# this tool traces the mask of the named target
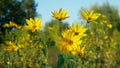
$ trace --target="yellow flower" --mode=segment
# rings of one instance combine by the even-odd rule
[[[93,35],[95,33],[91,31],[90,34],[91,35]]]
[[[38,19],[36,18],[32,19],[31,17],[30,20],[26,19],[27,26],[26,24],[25,28],[27,28],[25,29],[32,30],[32,32],[36,31],[37,29],[37,31],[41,30],[39,29],[43,27],[41,23],[41,19],[39,17]]]
[[[112,25],[111,24],[107,24],[108,29],[109,28],[112,28]]]
[[[10,63],[10,61],[7,61],[8,66]]]
[[[81,38],[87,35],[85,33],[86,29],[82,27],[84,26],[83,25],[79,26],[77,25],[79,24],[74,24],[71,26],[73,27],[62,32],[62,37],[60,41],[57,45],[60,49],[60,50],[66,54],[67,53],[75,51],[78,51],[78,49],[80,46],[82,42],[82,39]],[[80,30],[81,30],[81,31],[80,32]]]
[[[107,16],[106,15],[102,15],[103,18],[107,18]]]
[[[74,34],[75,36],[79,36],[80,37],[78,38],[83,37],[87,35],[85,33],[87,29],[83,27],[85,26],[83,24],[79,26],[78,24],[74,24],[73,22],[71,30]]]
[[[77,47],[79,48],[74,51],[72,51],[72,54],[75,55],[79,55],[80,56],[84,54],[85,52],[85,47]]]
[[[8,27],[9,29],[9,24],[4,24],[3,27]]]
[[[19,49],[23,49],[25,46],[26,45],[18,44],[17,44]]]
[[[104,40],[107,40],[108,38],[107,34],[105,37],[104,35]]]
[[[43,45],[39,45],[39,49],[43,49],[45,47]]]
[[[48,63],[48,59],[46,57],[43,61],[44,63]]]
[[[79,46],[80,43],[81,45],[82,40],[78,40],[76,36],[76,38],[72,38],[72,35],[70,33],[67,38],[63,38],[60,40],[60,44],[59,42],[57,46],[61,49],[59,50],[63,51],[66,55],[66,53],[76,50]]]
[[[2,26],[4,27],[8,27],[6,28],[14,27],[20,29],[22,27],[20,26],[19,26],[15,23],[11,21],[10,20],[9,24],[6,24]]]
[[[82,10],[81,13],[82,18],[84,18],[88,23],[91,22],[92,22],[98,19],[98,16],[99,18],[101,14],[99,13],[94,13],[93,9],[91,12],[89,12],[86,10]]]
[[[8,41],[6,42],[6,46],[3,46],[4,50],[7,51],[16,51],[20,48],[17,46],[16,45],[14,42]]]
[[[14,26],[17,27],[17,24],[13,23],[15,22],[10,21],[9,23],[10,27]]]
[[[82,59],[78,58],[78,62],[82,61],[80,60]]]
[[[62,10],[62,9],[63,8],[59,9],[59,12],[55,11],[56,10],[52,11],[52,17],[57,19],[60,20],[64,20],[70,16],[66,16],[68,15],[68,12],[66,10]]]
[[[53,27],[49,26],[48,27],[49,30],[53,30]]]
[[[107,22],[107,20],[105,20],[102,22],[106,24]]]

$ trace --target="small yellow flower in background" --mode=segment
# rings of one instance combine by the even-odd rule
[[[67,53],[71,52],[72,53],[72,52],[75,52],[76,53],[75,51],[80,52],[80,53],[84,53],[82,52],[84,49],[82,49],[82,51],[81,51],[81,49],[79,48],[82,42],[82,39],[81,38],[83,38],[84,36],[86,36],[85,32],[86,32],[86,28],[83,27],[83,25],[81,25],[80,26],[78,24],[72,24],[72,27],[70,29],[68,29],[62,32],[62,37],[59,43],[57,45],[60,48],[61,51],[66,54]],[[81,51],[81,52],[80,51]]]
[[[106,34],[106,36],[104,36],[104,40],[107,44],[109,42],[109,38]]]
[[[3,46],[3,49],[6,51],[17,51],[19,48],[14,42],[8,41],[5,43],[7,44]]]
[[[100,24],[103,25],[103,22],[101,20]]]
[[[81,14],[82,18],[84,18],[88,23],[91,22],[95,21],[96,20],[99,18],[101,14],[99,13],[94,13],[93,9],[91,12],[89,12],[86,10],[81,10]]]
[[[10,63],[10,61],[7,61],[8,66]]]
[[[25,46],[26,45],[18,44],[17,44],[19,49],[23,49]]]
[[[80,60],[82,59],[78,58],[78,62],[82,61]]]
[[[107,34],[105,37],[104,35],[104,40],[107,40],[108,38]]]
[[[102,15],[103,18],[107,18],[107,16],[106,15]]]
[[[64,20],[70,16],[66,16],[68,15],[68,13],[65,9],[63,10],[61,9],[63,8],[59,9],[59,12],[55,11],[56,10],[52,11],[52,17],[55,18],[59,20]]]
[[[9,24],[8,25],[7,23],[2,26],[4,27],[8,27],[9,28],[10,27]]]
[[[101,26],[103,24],[107,24],[108,23],[107,20],[104,20],[100,22]]]
[[[45,47],[43,45],[39,45],[39,49],[43,49]]]
[[[106,24],[107,22],[107,20],[105,20],[102,22]]]
[[[50,29],[48,30],[53,30],[53,27],[50,26],[46,28]]]
[[[48,63],[48,59],[46,57],[43,62],[46,63]]]
[[[112,25],[111,24],[107,24],[108,29],[109,28],[112,28]]]
[[[93,35],[94,33],[95,32],[90,32],[90,35]]]
[[[6,24],[2,26],[4,27],[8,27],[6,28],[14,27],[20,29],[22,27],[20,26],[19,26],[15,23],[11,21],[10,20],[9,24]]]
[[[84,54],[85,52],[85,47],[78,47],[78,49],[75,49],[77,50],[70,52],[74,55],[79,55],[80,56]]]
[[[32,30],[32,32],[37,31],[35,30],[39,31],[41,27],[42,28],[43,27],[41,23],[41,18],[33,18],[35,19],[30,18],[30,20],[26,19],[27,26],[26,24],[25,28],[27,28],[25,29]]]
[[[92,57],[95,59],[98,57],[95,55]]]

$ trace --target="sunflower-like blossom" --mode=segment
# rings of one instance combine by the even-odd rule
[[[26,24],[25,28],[28,30],[31,30],[33,32],[37,30],[37,31],[41,30],[39,29],[43,27],[41,23],[41,19],[39,18],[33,18],[35,19],[30,18],[30,20],[26,19],[27,26]]]
[[[72,24],[72,26],[71,30],[74,34],[75,36],[79,36],[79,38],[81,38],[87,35],[85,33],[86,31],[88,29],[84,28],[84,24],[81,24],[80,26],[77,24]]]
[[[80,56],[84,54],[85,52],[85,47],[78,47],[77,49],[71,52],[73,55],[79,55]]]
[[[79,46],[77,45],[80,45],[82,41],[83,40],[77,40],[80,38],[76,37],[75,36],[74,38],[72,33],[69,33],[69,31],[64,31],[62,34],[63,38],[60,40],[60,44],[59,42],[57,46],[61,49],[59,50],[63,51],[66,55],[66,53],[76,50]]]
[[[83,9],[82,11],[81,9],[81,17],[85,19],[88,23],[91,22],[92,22],[98,19],[101,15],[100,13],[94,13],[94,11],[93,10],[89,12],[89,11]]]
[[[52,17],[59,20],[64,20],[70,16],[66,16],[68,15],[68,13],[64,8],[64,11],[61,7],[61,9],[59,9],[58,13],[56,10],[52,11]]]

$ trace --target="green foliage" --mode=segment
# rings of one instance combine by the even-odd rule
[[[40,33],[38,32],[33,33],[29,31],[21,29],[17,30],[16,28],[16,30],[12,30],[10,31],[6,30],[5,35],[2,35],[1,38],[2,39],[4,43],[0,44],[0,64],[1,64],[7,68],[7,67],[9,68],[18,67],[23,68],[21,67],[29,68],[27,67],[34,68],[32,67],[41,68],[46,68],[47,64],[47,54],[48,56],[47,50],[47,46],[41,39],[39,36],[40,36]],[[11,44],[7,45],[6,45],[7,43],[5,42],[10,41],[16,43],[11,45],[14,46],[16,46],[20,48],[18,49],[17,50],[17,51],[4,51],[4,47],[9,47],[10,45]],[[12,49],[14,50],[14,48]]]
[[[61,66],[63,66],[65,61],[63,56],[64,55],[60,54],[58,56],[57,68],[64,68]]]
[[[108,3],[106,3],[102,6],[95,5],[91,7],[91,10],[93,10],[96,12],[98,12],[106,16],[107,17],[102,16],[97,20],[94,23],[93,21],[88,23],[86,21],[85,23],[85,27],[87,30],[86,35],[87,33],[87,36],[81,39],[82,42],[80,46],[80,49],[76,50],[73,50],[77,53],[76,55],[72,55],[71,52],[67,53],[60,52],[60,50],[54,45],[60,41],[61,41],[61,34],[62,32],[70,27],[68,23],[64,23],[63,21],[56,20],[52,20],[49,22],[47,22],[42,30],[37,32],[38,31],[33,32],[24,28],[24,26],[18,29],[14,27],[15,28],[12,27],[8,29],[7,28],[3,34],[1,31],[0,36],[0,68],[2,64],[2,66],[8,68],[119,68],[120,66],[120,38],[119,40],[120,34],[118,26],[119,24],[119,18],[120,20],[118,13],[118,9],[110,6]],[[23,19],[20,19],[21,21],[17,22],[18,20],[16,19],[20,17],[17,17],[15,18],[17,23],[22,22],[22,24],[25,23],[21,20],[25,20],[25,18],[34,17],[36,14],[35,9],[36,5],[34,5],[34,0],[20,0],[22,1],[17,0],[13,0],[9,1],[1,0],[0,3],[0,5],[5,5],[1,7],[0,8],[2,8],[6,7],[7,9],[13,7],[14,9],[14,11],[11,10],[9,10],[13,13],[15,11],[15,13],[16,13],[15,9],[18,10],[15,6],[19,6],[21,12],[24,11],[25,15],[19,15]],[[14,21],[14,17],[13,19],[9,18],[4,20],[4,15],[1,14],[6,14],[2,11],[5,11],[9,16],[9,11],[4,10],[0,10],[0,15],[2,20],[3,18],[3,23],[9,22],[7,21],[10,20]],[[77,42],[71,42],[71,36],[78,35],[70,31],[71,34],[70,41],[68,41],[66,40],[69,40],[69,38],[64,38],[62,41],[66,41],[68,43],[64,42],[63,43],[63,45],[70,45]],[[111,24],[114,26],[112,27],[114,28],[106,26],[109,24]],[[82,46],[85,46],[85,48],[82,52]],[[78,28],[73,27],[77,32]],[[78,39],[76,38],[72,38],[73,40]],[[20,7],[21,5],[22,3],[23,8]],[[71,49],[75,49],[73,46]],[[83,52],[83,54],[80,53]],[[5,49],[8,48],[10,49]]]
[[[42,36],[41,36],[43,40],[45,40],[48,46],[48,47],[53,46],[54,46],[57,41],[60,37],[61,35],[61,31],[65,30],[68,26],[68,24],[66,23],[61,22],[57,20],[53,20],[51,21],[46,23],[42,32],[41,33]]]

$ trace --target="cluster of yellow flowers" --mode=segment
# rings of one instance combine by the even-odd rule
[[[87,29],[83,27],[85,26],[83,24],[79,26],[78,24],[72,24],[72,27],[62,32],[62,38],[58,44],[57,45],[60,49],[60,50],[66,54],[67,53],[72,53],[74,55],[79,55],[84,54],[85,50],[85,48],[86,47],[82,46],[81,47],[82,41],[81,37],[82,38],[87,35],[85,33]],[[93,22],[98,19],[98,16],[99,18],[101,14],[99,13],[94,13],[94,11],[89,12],[86,10],[82,10],[81,13],[82,18],[84,18],[89,24],[89,22]],[[63,20],[69,17],[68,15],[67,17],[68,12],[65,10],[60,9],[57,13],[57,11],[53,11],[52,13],[52,17],[61,21],[62,20]]]
[[[9,51],[7,52],[12,51],[17,51],[19,48],[14,42],[10,41],[6,41],[6,43],[4,44],[0,44],[4,49],[4,51]]]
[[[81,38],[85,37],[87,35],[85,33],[87,29],[83,27],[85,26],[83,24],[79,26],[78,24],[72,24],[72,27],[71,28],[66,30],[62,32],[62,37],[60,41],[57,45],[60,49],[60,50],[66,54],[67,53],[72,53],[74,55],[80,55],[84,53],[84,51],[85,47],[82,47],[80,46],[82,42]]]
[[[66,53],[70,53],[74,55],[79,55],[84,54],[84,51],[85,47],[80,46],[82,42],[81,38],[82,38],[87,35],[85,33],[87,29],[83,27],[85,26],[83,24],[81,25],[76,24],[72,24],[72,27],[66,30],[61,33],[62,34],[62,38],[61,38],[59,43],[57,45],[63,53],[68,54]],[[57,13],[57,11],[53,11],[52,13],[52,17],[61,21],[62,20],[64,20],[70,16],[67,16],[68,12],[65,10],[60,9]]]
[[[10,20],[9,24],[6,24],[2,26],[5,27],[9,28],[14,27],[19,29],[23,29],[30,30],[33,32],[41,30],[39,29],[42,28],[41,19],[39,18],[33,18],[35,19],[30,18],[30,20],[26,19],[26,21],[27,25],[23,26],[20,26],[15,23],[11,21]],[[27,42],[23,44],[19,44],[17,41],[17,46],[16,43],[11,41],[8,41],[4,44],[0,44],[4,49],[6,51],[16,51],[21,48],[24,48],[26,43],[27,43]],[[23,38],[21,36],[21,40],[19,42],[21,42],[22,40],[22,42],[27,40],[25,40],[25,38],[29,38],[29,35]],[[18,37],[17,40],[19,40]]]
[[[95,20],[96,20],[101,16],[104,18],[106,18],[106,16],[99,13],[94,13],[93,9],[91,12],[87,12],[89,11],[83,9],[82,11],[81,9],[81,14],[80,14],[82,18],[84,18],[87,22],[88,23],[92,22],[96,23]],[[112,26],[109,22],[108,24],[107,21],[102,21],[105,23],[107,23],[107,27],[110,28],[112,28]],[[101,25],[101,22],[100,23]]]
[[[100,13],[94,13],[94,11],[92,11],[90,12],[84,9],[82,11],[81,9],[81,14],[80,14],[82,18],[84,18],[89,24],[89,22],[93,22],[98,19],[101,15]],[[65,20],[66,18],[70,18],[69,17],[68,15],[67,17],[68,13],[66,10],[62,10],[62,9],[63,8],[59,9],[58,13],[57,11],[53,11],[52,13],[52,17],[59,20]]]
[[[36,30],[39,31],[41,27],[42,28],[43,27],[41,23],[41,18],[33,18],[35,19],[30,18],[30,20],[26,19],[26,21],[27,25],[22,28],[24,28],[28,30],[32,30],[30,31],[35,32]],[[2,26],[4,27],[8,27],[6,28],[14,27],[19,29],[23,27],[21,26],[19,26],[15,23],[11,21],[10,20],[9,24],[6,24]]]
[[[60,30],[59,32],[57,32],[56,34],[54,34],[55,35],[51,34],[51,37],[52,37],[52,41],[55,41],[56,46],[58,47],[63,54],[67,55],[69,57],[70,56],[75,57],[75,60],[78,59],[78,61],[77,61],[78,64],[78,61],[82,63],[82,62],[89,62],[90,61],[91,62],[91,60],[96,60],[97,59],[99,60],[100,57],[100,61],[102,57],[101,55],[105,54],[105,58],[107,55],[108,57],[113,58],[113,57],[110,52],[111,52],[111,50],[109,50],[109,48],[106,49],[103,49],[109,46],[110,47],[111,43],[110,44],[108,44],[111,41],[112,38],[111,37],[109,37],[110,35],[108,35],[108,32],[106,32],[109,28],[112,28],[112,25],[107,21],[107,19],[105,19],[106,17],[106,16],[99,13],[95,13],[93,10],[91,11],[90,12],[88,10],[82,9],[80,14],[82,18],[85,19],[85,20],[87,23],[85,23],[85,25],[87,24],[88,27],[88,29],[87,28],[85,28],[84,24],[81,24],[80,25],[78,23],[72,23],[72,25],[64,30],[64,31],[60,30],[62,28],[58,26],[58,28],[57,29]],[[0,44],[1,47],[3,48],[4,51],[6,52],[16,52],[17,53],[19,52],[19,55],[14,58],[19,57],[20,56],[20,59],[22,61],[22,63],[24,63],[23,61],[25,61],[26,64],[25,65],[27,65],[28,64],[29,67],[32,67],[32,65],[34,66],[34,64],[33,65],[34,61],[37,63],[38,62],[39,63],[41,61],[42,61],[42,63],[44,63],[44,65],[47,64],[48,61],[48,59],[45,58],[48,57],[48,53],[50,52],[47,50],[47,46],[45,44],[47,43],[47,44],[49,44],[46,42],[47,41],[40,37],[38,37],[39,35],[37,33],[39,33],[40,29],[44,26],[41,24],[41,22],[42,21],[41,18],[37,18],[36,17],[32,19],[31,17],[30,19],[26,19],[26,25],[23,26],[20,26],[11,21],[8,24],[3,25],[3,27],[11,28],[14,27],[14,28],[18,28],[13,31],[10,32],[14,32],[12,33],[13,35],[7,35],[10,36],[10,38],[11,38],[11,36],[12,36],[12,39],[10,39],[9,40],[7,39],[7,41],[3,43]],[[57,11],[55,10],[51,12],[52,13],[52,17],[58,20],[57,22],[59,21],[59,24],[61,25],[60,22],[62,22],[62,20],[68,19],[67,18],[69,18],[68,13],[65,9],[64,10],[61,8],[61,9],[59,9],[59,11]],[[54,28],[53,26],[49,26],[47,27],[48,30],[52,31],[52,32],[56,32],[53,30],[57,28]],[[15,64],[13,62],[11,62],[11,60],[9,60],[6,62],[9,65]],[[81,60],[83,58],[83,56],[88,59],[87,61],[86,60]],[[101,19],[97,20],[100,16],[102,17]],[[38,60],[41,60],[39,62],[38,61],[36,62],[36,59]],[[35,60],[31,58],[33,58],[36,57],[36,59]],[[32,33],[32,32],[35,32],[38,31],[37,33]],[[44,44],[44,41],[45,41],[45,44]],[[102,53],[102,52],[105,52],[105,53]],[[29,56],[31,56],[29,59]],[[60,31],[61,33],[59,34]],[[102,18],[104,18],[104,19],[102,19]],[[90,24],[89,26],[88,24]],[[98,26],[100,26],[99,28]],[[101,29],[101,27],[103,28]],[[48,38],[47,40],[49,40]],[[50,44],[51,46],[52,44]],[[44,54],[43,56],[42,54]],[[89,57],[87,58],[87,56]],[[19,30],[16,30],[19,29]],[[42,36],[42,33],[41,33]],[[87,38],[86,38],[87,35]],[[105,45],[105,46],[102,46]],[[98,52],[101,51],[101,52]],[[66,58],[65,58],[66,61]],[[83,64],[84,67],[84,64]],[[97,64],[96,67],[97,67]],[[59,59],[59,57],[58,58]],[[16,61],[15,62],[16,63]]]
[[[86,35],[85,33],[87,29],[83,27],[85,26],[83,24],[81,25],[76,24],[72,24],[72,27],[66,30],[61,33],[62,34],[62,38],[61,38],[59,43],[57,45],[60,49],[62,51],[66,54],[67,53],[72,53],[74,55],[79,55],[84,54],[85,47],[83,46],[81,46],[82,40],[81,38],[85,37]],[[33,32],[38,31],[43,27],[41,23],[41,19],[39,18],[33,18],[35,19],[29,18],[31,19],[26,19],[27,26],[26,24],[24,27],[25,29],[30,30]],[[94,11],[89,12],[86,10],[82,10],[81,13],[82,18],[84,18],[89,24],[89,22],[93,22],[98,19],[101,15],[100,13],[94,13]],[[59,20],[59,21],[67,19],[69,17],[68,15],[67,17],[68,13],[65,9],[64,11],[62,8],[57,12],[58,11],[53,11],[52,13],[52,17]],[[10,21],[9,24],[5,24],[4,27],[12,27],[21,28],[21,26],[19,26],[16,24]],[[108,24],[107,27],[112,28],[112,25],[110,24]],[[14,47],[15,50],[17,50],[17,47]],[[50,29],[53,29],[49,27],[47,27]],[[9,43],[11,43],[10,41]],[[12,46],[13,48],[13,45]]]

